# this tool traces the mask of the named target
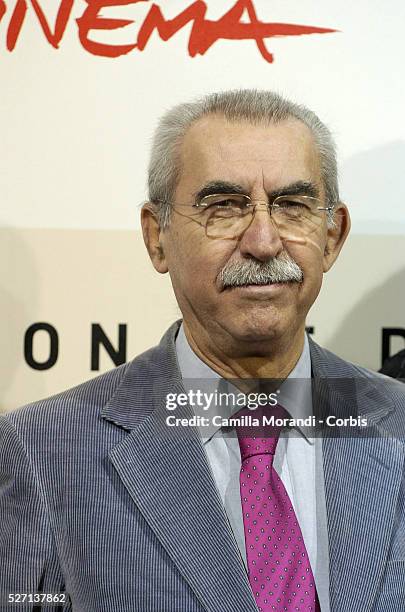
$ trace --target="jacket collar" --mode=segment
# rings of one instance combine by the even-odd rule
[[[107,420],[127,430],[132,430],[140,426],[145,419],[149,418],[154,409],[159,405],[167,393],[178,392],[184,392],[182,381],[175,348],[175,340],[181,321],[176,321],[165,333],[158,346],[148,350],[127,364],[123,377],[120,384],[108,402],[101,410],[101,416]]]
[[[159,345],[145,352],[127,365],[121,383],[101,412],[102,417],[125,429],[132,430],[141,424],[151,413],[162,398],[168,393],[185,392],[175,349],[175,339],[181,323],[180,319],[172,325],[163,336]],[[395,409],[392,400],[386,391],[383,376],[366,377],[359,369],[318,345],[309,337],[315,403],[314,408],[315,414],[337,414],[343,417],[353,414],[367,415],[370,423],[375,424]]]

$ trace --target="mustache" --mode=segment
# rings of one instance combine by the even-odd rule
[[[243,261],[227,263],[218,274],[218,280],[222,289],[237,287],[248,285],[265,285],[283,282],[291,282],[302,283],[304,278],[303,272],[299,266],[291,256],[285,252],[276,257],[266,262],[261,262],[255,259],[247,259]]]

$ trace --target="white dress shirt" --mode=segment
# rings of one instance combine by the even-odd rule
[[[329,561],[322,458],[322,439],[311,437],[311,428],[303,426],[282,432],[277,446],[273,465],[282,480],[290,498],[300,526],[314,576],[322,612],[329,612],[329,576],[328,571]],[[243,561],[246,566],[246,554],[239,479],[241,463],[239,443],[234,429],[212,426],[199,428],[208,460],[228,518],[229,523],[239,549]],[[306,335],[304,348],[299,360],[287,379],[280,387],[279,402],[293,418],[304,418],[312,416],[311,367],[309,344]],[[189,345],[181,324],[176,341],[176,352],[186,392],[198,388],[231,392],[235,390],[193,352]],[[219,407],[221,415],[229,416],[242,408],[238,406]],[[205,415],[214,414],[215,408],[211,407],[210,412],[203,411]],[[201,409],[193,407],[195,412],[202,415]]]

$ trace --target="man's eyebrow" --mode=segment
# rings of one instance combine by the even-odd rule
[[[195,201],[198,202],[205,197],[209,195],[218,194],[232,194],[230,193],[245,195],[246,193],[246,189],[238,184],[226,181],[213,181],[204,185],[195,195]]]
[[[267,194],[272,199],[279,196],[287,195],[304,195],[309,196],[315,198],[319,198],[320,193],[318,187],[314,183],[307,181],[297,181],[293,183],[282,187]]]
[[[245,188],[239,184],[226,181],[213,181],[204,185],[195,195],[195,201],[199,203],[203,197],[214,194],[228,194],[232,193],[244,195],[248,195]],[[293,183],[268,192],[269,199],[284,195],[304,195],[316,198],[319,198],[320,193],[318,187],[313,183],[309,181],[297,181]]]

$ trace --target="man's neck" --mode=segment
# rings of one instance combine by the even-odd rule
[[[219,345],[214,343],[205,343],[200,340],[197,342],[192,332],[186,322],[184,322],[184,330],[188,343],[195,354],[222,377],[226,379],[286,379],[298,361],[303,350],[304,342],[304,329],[289,345],[273,343],[272,350],[265,354],[254,356],[230,356],[227,352],[223,351]]]

